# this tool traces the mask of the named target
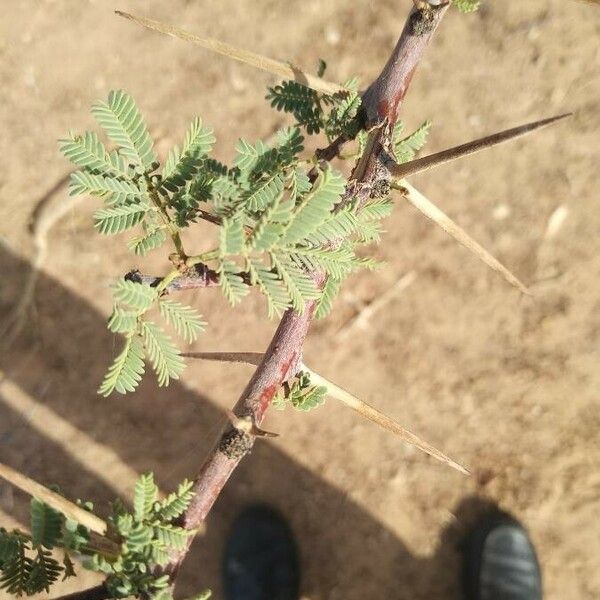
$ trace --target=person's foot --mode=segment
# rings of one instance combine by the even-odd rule
[[[476,526],[466,541],[465,549],[464,580],[466,595],[469,600],[542,600],[542,582],[540,569],[534,548],[526,531],[517,521],[505,514],[496,514],[486,518]]]
[[[266,506],[254,506],[245,510],[236,520],[226,546],[224,558],[224,591],[226,600],[299,600],[299,569],[297,549],[290,529],[286,522],[278,512]]]

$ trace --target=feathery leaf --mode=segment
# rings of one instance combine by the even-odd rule
[[[283,241],[287,244],[292,244],[299,241],[319,228],[328,217],[334,206],[339,200],[345,189],[345,180],[340,173],[329,168],[321,172],[311,191],[304,197],[295,211],[283,237]]]
[[[153,150],[153,143],[142,116],[133,99],[123,89],[109,92],[108,102],[97,102],[92,109],[92,113],[106,132],[109,138],[121,147],[121,152],[137,165],[145,170],[149,170],[156,160]]]
[[[190,343],[194,341],[200,333],[204,331],[206,324],[194,309],[190,307],[174,301],[165,299],[159,301],[159,306],[161,314],[166,321],[173,326],[179,335],[183,337],[186,342]]]
[[[238,216],[223,220],[220,232],[220,251],[223,257],[224,256],[240,253],[244,245],[244,232],[242,219]]]
[[[149,232],[141,236],[137,236],[128,241],[127,246],[137,255],[144,256],[149,252],[161,246],[166,240],[166,232],[162,227]]]
[[[225,260],[221,262],[219,269],[219,280],[220,286],[225,297],[231,306],[234,306],[241,301],[241,299],[249,293],[249,288],[240,274],[240,269],[237,264],[232,261]]]
[[[162,173],[162,186],[170,192],[176,192],[180,189],[195,176],[199,169],[205,156],[210,152],[215,141],[215,137],[212,130],[204,127],[200,118],[196,117],[192,122],[186,134],[182,149],[175,147],[169,154]]]
[[[111,235],[123,232],[133,227],[142,221],[145,215],[150,209],[149,205],[145,204],[130,204],[101,209],[97,210],[94,214],[95,224],[96,229],[103,235]]]
[[[108,371],[98,391],[99,395],[108,396],[115,390],[122,394],[134,391],[140,381],[145,369],[143,358],[143,347],[140,339],[136,335],[126,339],[125,345],[122,351],[115,359]]]
[[[342,283],[342,280],[329,277],[324,285],[321,296],[317,304],[315,315],[315,319],[321,319],[327,316],[331,312],[332,308],[333,302],[338,293]]]
[[[178,487],[176,491],[170,494],[155,507],[155,511],[158,517],[164,521],[171,521],[181,515],[188,507],[194,495],[193,486],[193,482],[185,479]]]
[[[453,0],[454,5],[458,8],[460,12],[467,13],[472,12],[478,10],[481,4],[481,0]]]
[[[56,544],[61,535],[61,529],[64,518],[62,514],[45,503],[35,498],[31,498],[31,529],[32,545],[37,546],[42,545],[51,550]]]
[[[194,531],[189,530],[170,524],[160,524],[154,526],[154,535],[156,539],[168,549],[177,550],[181,550],[185,548],[191,535],[194,535]]]
[[[119,279],[112,285],[113,294],[115,301],[125,304],[135,309],[142,311],[147,310],[157,298],[157,293],[156,289],[147,284],[124,279]]]
[[[147,355],[157,375],[158,383],[161,387],[168,385],[171,379],[178,379],[185,367],[179,351],[162,329],[150,321],[144,321],[141,325],[142,334]]]
[[[257,285],[267,300],[267,310],[269,318],[275,315],[280,315],[284,310],[288,308],[290,301],[287,291],[284,286],[280,277],[277,273],[265,266],[259,261],[250,259],[248,262],[249,272],[252,284]]]
[[[158,488],[155,483],[153,473],[145,473],[140,476],[135,484],[133,505],[134,507],[134,516],[137,521],[142,521],[151,514],[153,506],[158,494]]]
[[[69,194],[72,196],[82,194],[88,194],[98,196],[103,198],[106,204],[113,206],[122,205],[127,202],[142,202],[146,198],[145,193],[138,188],[133,182],[99,174],[95,174],[84,171],[77,171],[72,173],[69,188]]]
[[[132,311],[123,309],[117,306],[115,306],[108,320],[108,328],[111,332],[118,333],[133,333],[137,328],[139,315],[140,315],[139,311]]]
[[[26,594],[31,595],[44,591],[48,593],[51,585],[57,581],[63,570],[60,564],[52,556],[50,552],[40,547],[37,550],[37,554],[31,563],[31,567],[26,584]]]
[[[72,135],[68,138],[59,140],[59,147],[64,156],[76,165],[86,168],[93,173],[109,175],[127,178],[128,174],[127,166],[122,156],[115,152],[108,152],[100,140],[95,132],[87,132],[83,135]]]
[[[431,125],[431,121],[426,121],[411,134],[401,140],[400,136],[403,126],[401,122],[397,123],[392,134],[392,143],[397,163],[403,163],[413,159],[415,155],[425,144]]]

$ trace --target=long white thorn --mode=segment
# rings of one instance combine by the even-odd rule
[[[492,269],[502,275],[505,280],[525,294],[529,295],[530,293],[526,286],[510,271],[484,248],[472,238],[457,224],[432,202],[420,192],[405,180],[402,180],[397,187],[408,201],[414,206],[423,214],[434,222],[461,244],[476,255],[479,259]]]
[[[115,13],[144,27],[197,45],[228,58],[244,63],[261,70],[274,74],[283,79],[293,80],[317,91],[327,94],[332,94],[346,90],[336,83],[326,81],[301,69],[284,62],[273,59],[229,44],[216,39],[199,36],[177,27],[160,21],[131,14],[117,9]]]
[[[30,495],[44,502],[53,508],[98,534],[105,536],[107,529],[107,523],[95,515],[74,504],[62,496],[52,491],[12,468],[4,464],[0,463],[0,477]]]
[[[469,471],[464,467],[450,458],[442,452],[403,427],[386,415],[332,382],[328,380],[303,364],[301,368],[310,375],[311,383],[326,387],[328,395],[340,401],[367,419],[399,436],[404,442],[417,448],[441,462],[446,464],[460,472],[468,475]]]
[[[392,419],[365,402],[323,377],[302,363],[300,369],[309,373],[312,384],[326,387],[328,395],[340,401],[364,417],[399,436],[404,442],[414,446],[429,455],[464,474],[470,474],[467,469],[447,456],[439,450],[404,428]],[[191,352],[182,354],[182,356],[192,358],[223,362],[234,362],[258,365],[263,358],[263,353],[247,352]]]
[[[263,358],[263,353],[255,352],[186,352],[181,354],[182,357],[192,358],[217,362],[240,363],[248,364],[258,366]]]
[[[528,123],[487,136],[420,158],[404,163],[398,164],[391,160],[387,161],[386,164],[392,176],[398,179],[406,178],[411,175],[425,171],[437,166],[474,154],[487,149],[519,138],[556,123],[571,116],[572,112]]]

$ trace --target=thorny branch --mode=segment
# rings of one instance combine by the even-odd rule
[[[396,47],[381,74],[363,96],[363,107],[369,124],[387,123],[388,128],[395,123],[399,107],[406,93],[414,72],[431,40],[432,36],[448,8],[448,4],[437,7],[429,6],[411,10],[405,27]],[[282,384],[297,372],[302,359],[302,349],[315,309],[315,301],[309,301],[301,315],[291,310],[286,311],[260,363],[232,411],[235,417],[242,419],[251,418],[256,426],[260,424],[275,394]],[[190,506],[183,516],[182,525],[188,529],[196,528],[206,517],[227,481],[241,460],[253,448],[254,436],[229,424],[221,434],[218,441],[201,468],[194,485],[195,496]],[[373,182],[382,166],[380,156],[382,145],[379,138],[365,154],[365,161],[354,175],[355,183],[367,185]],[[177,555],[165,569],[174,579],[187,552],[187,548]]]

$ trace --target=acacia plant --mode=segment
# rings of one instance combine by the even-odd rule
[[[451,2],[416,1],[397,44],[380,76],[362,93],[356,79],[338,85],[324,80],[324,62],[316,75],[212,40],[204,39],[159,22],[119,13],[149,28],[194,42],[283,77],[283,82],[268,89],[267,100],[274,109],[290,115],[290,125],[276,133],[271,142],[238,140],[232,164],[226,165],[211,157],[214,133],[199,117],[192,121],[181,146],[172,148],[161,167],[153,147],[152,137],[133,98],[120,89],[93,105],[92,112],[113,147],[107,148],[98,133],[71,134],[59,142],[62,153],[79,168],[71,176],[70,193],[98,196],[103,204],[94,214],[94,226],[101,236],[132,232],[127,245],[136,256],[162,251],[170,268],[162,276],[149,276],[133,270],[113,283],[114,302],[107,328],[122,338],[122,346],[99,386],[100,395],[133,392],[149,366],[162,387],[181,376],[187,358],[251,362],[257,368],[230,414],[229,422],[193,479],[182,482],[175,491],[162,498],[151,473],[139,477],[131,507],[116,499],[108,522],[95,515],[91,501],[68,501],[59,490],[50,490],[1,464],[0,475],[31,494],[31,532],[0,530],[0,588],[17,595],[48,591],[55,581],[76,575],[75,563],[105,575],[103,584],[68,597],[86,599],[133,597],[170,600],[178,571],[193,538],[234,469],[259,437],[271,435],[259,427],[270,404],[309,410],[321,405],[328,394],[438,459],[466,473],[466,469],[373,408],[305,366],[301,352],[312,319],[326,317],[344,280],[356,270],[375,266],[367,247],[380,241],[383,220],[393,210],[393,193],[403,196],[523,292],[527,290],[521,282],[405,180],[407,176],[523,134],[561,118],[556,117],[522,126],[418,159],[414,157],[425,143],[430,122],[407,134],[397,116],[414,71]],[[281,319],[265,353],[213,352],[182,353],[163,327],[166,323],[185,342],[194,342],[208,325],[196,309],[176,301],[178,290],[218,286],[231,306],[237,306],[252,289],[264,296],[268,316]],[[214,225],[213,248],[199,254],[183,245],[180,233],[201,221]],[[304,152],[305,136],[323,136],[327,145],[312,156]],[[336,156],[351,161],[348,178],[330,165]],[[453,0],[457,7],[467,13],[479,6],[475,0]]]

